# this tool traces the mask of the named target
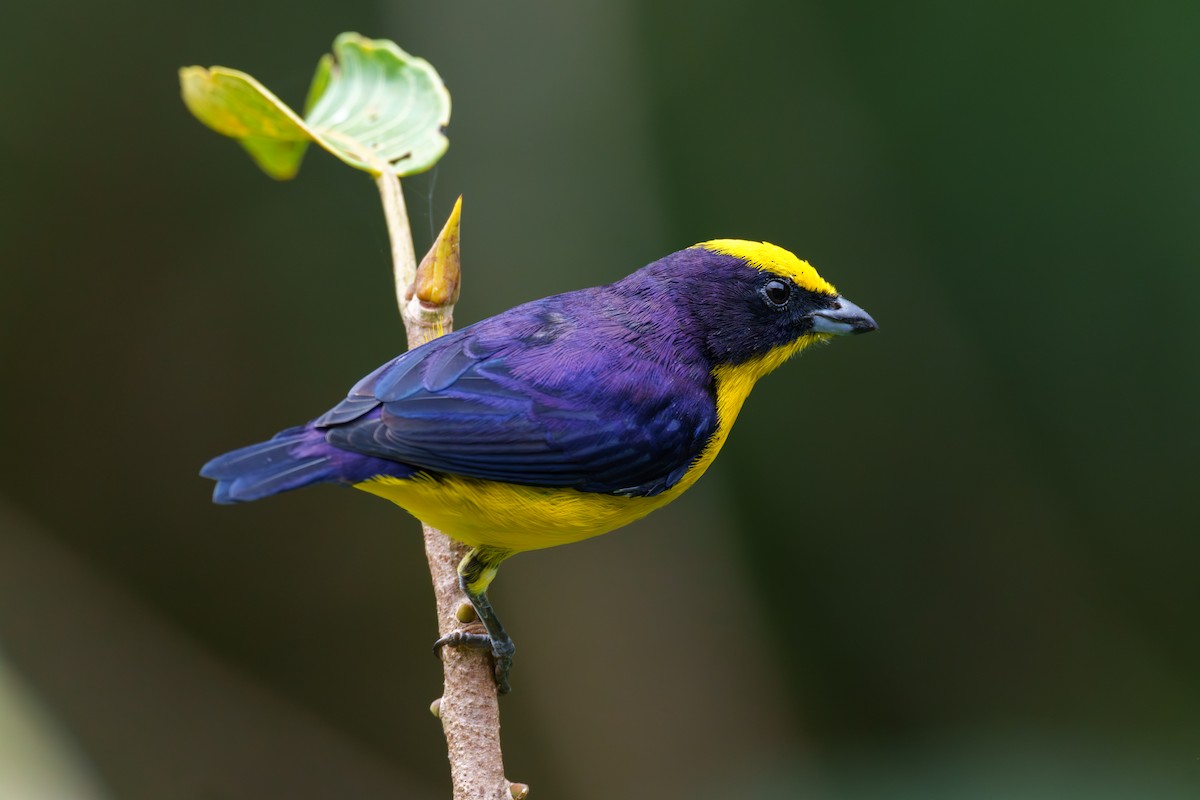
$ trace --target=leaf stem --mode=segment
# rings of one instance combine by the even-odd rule
[[[417,265],[405,200],[399,179],[392,171],[385,168],[377,174],[376,181],[381,197],[390,240],[396,296],[399,309],[407,330],[408,324],[406,309],[416,275]],[[415,347],[424,342],[413,342],[410,333],[409,348]]]

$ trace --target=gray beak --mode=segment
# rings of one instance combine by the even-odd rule
[[[871,316],[861,308],[840,295],[833,308],[819,310],[812,313],[813,324],[812,331],[837,335],[852,334],[859,334],[877,330],[878,326]]]

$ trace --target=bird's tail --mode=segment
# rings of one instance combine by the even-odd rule
[[[288,429],[279,433],[270,440],[232,451],[211,460],[201,469],[201,476],[218,481],[213,496],[214,502],[224,504],[250,501],[320,482],[339,481],[343,478],[339,455],[326,443],[324,433],[307,425]]]

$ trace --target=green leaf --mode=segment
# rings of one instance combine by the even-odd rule
[[[427,61],[409,55],[389,40],[371,40],[354,33],[343,33],[334,41],[333,54],[321,58],[306,99],[303,119],[251,76],[225,67],[185,67],[179,71],[184,103],[201,122],[221,134],[237,139],[260,167],[273,178],[284,180],[295,176],[309,142],[314,141],[347,164],[376,175],[387,170],[401,177],[430,169],[449,146],[442,131],[450,119],[450,97],[434,68]]]

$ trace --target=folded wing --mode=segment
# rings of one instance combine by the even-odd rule
[[[487,330],[465,328],[392,360],[356,385],[347,398],[313,423],[335,447],[412,466],[424,471],[536,486],[576,488],[580,491],[651,497],[676,484],[702,450],[717,425],[709,387],[695,376],[650,367],[634,352],[573,349],[570,343],[546,336],[544,346],[526,339],[514,352],[510,337],[493,337],[504,344],[488,345]]]

